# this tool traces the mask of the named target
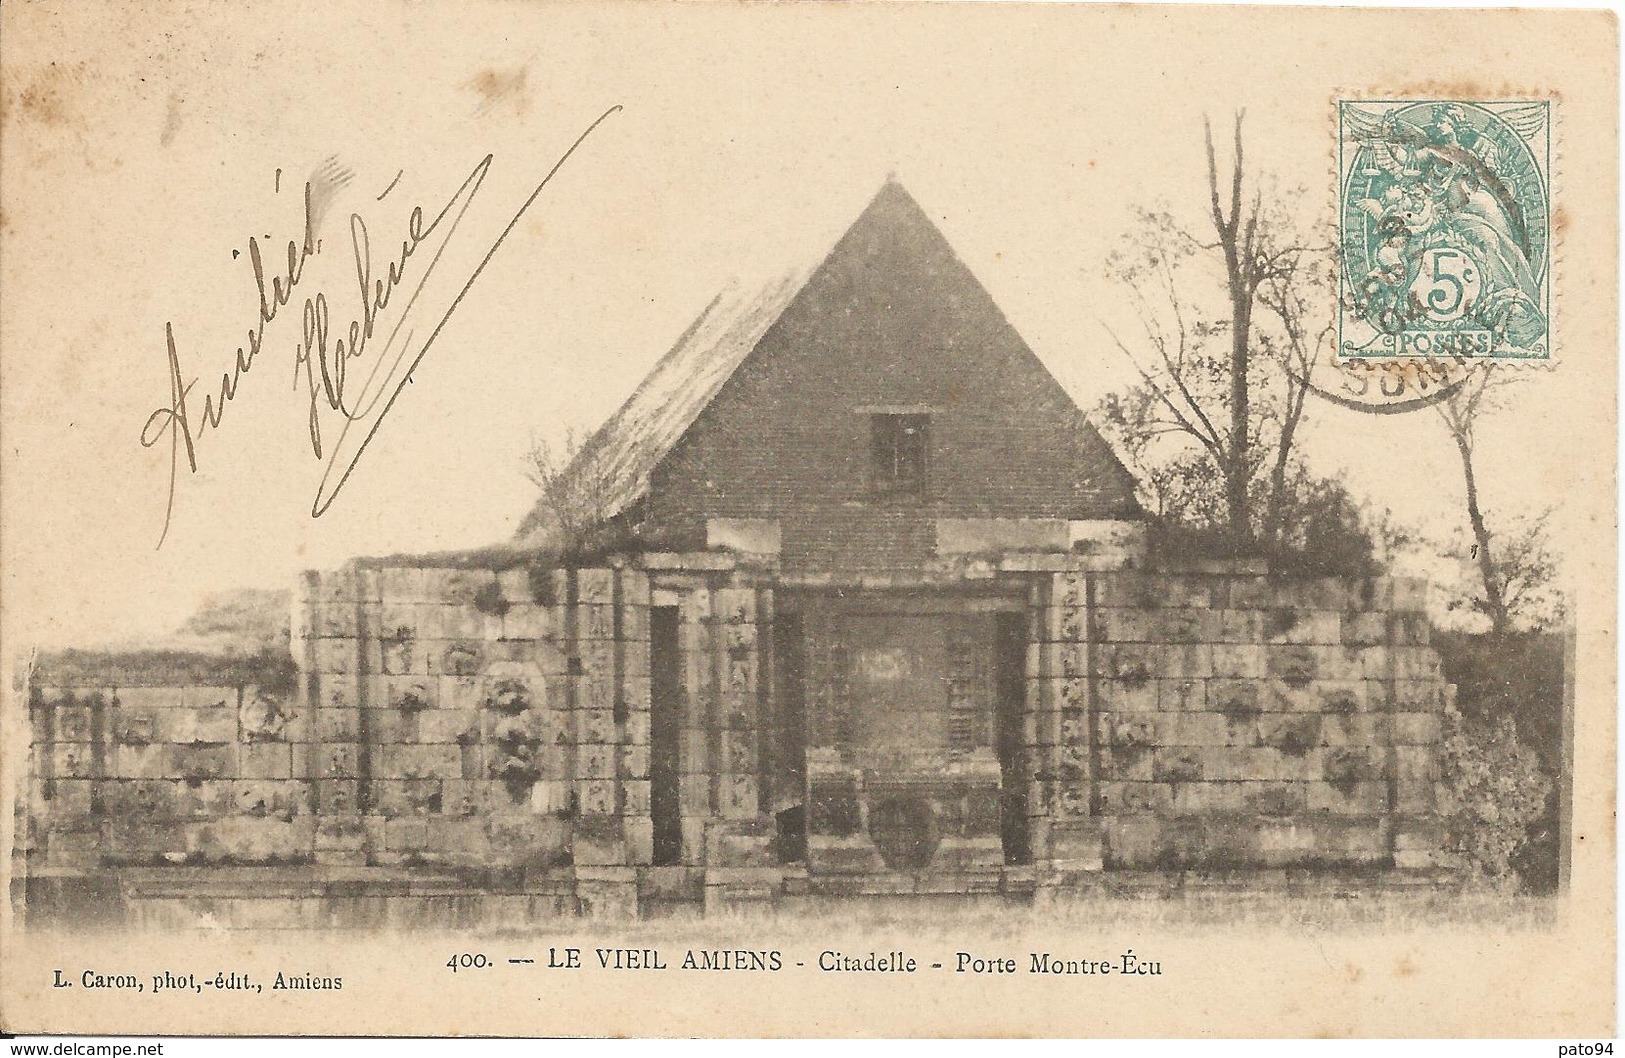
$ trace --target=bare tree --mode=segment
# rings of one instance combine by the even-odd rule
[[[1480,505],[1474,461],[1474,430],[1480,410],[1484,408],[1492,387],[1504,384],[1505,379],[1497,374],[1496,365],[1487,364],[1474,376],[1470,376],[1451,397],[1435,406],[1457,448],[1461,463],[1465,488],[1466,511],[1474,542],[1473,553],[1476,557],[1484,594],[1484,611],[1491,621],[1493,632],[1502,633],[1509,627],[1510,621],[1493,555],[1493,542]]]
[[[1224,259],[1231,314],[1230,393],[1230,442],[1223,470],[1228,520],[1233,538],[1238,545],[1251,536],[1246,500],[1250,455],[1249,416],[1250,394],[1248,372],[1252,314],[1260,279],[1256,248],[1260,202],[1255,188],[1252,206],[1244,218],[1242,205],[1244,174],[1241,112],[1236,113],[1228,217],[1221,202],[1219,179],[1210,121],[1203,120],[1212,221]]]
[[[587,443],[576,429],[572,427],[567,430],[562,447],[557,448],[533,435],[525,459],[525,475],[540,491],[541,503],[522,529],[522,534],[529,535],[542,531],[554,536],[561,551],[572,551],[582,546],[589,534],[605,523],[612,498],[612,478],[606,467],[585,450]]]
[[[1132,344],[1112,332],[1113,340],[1140,373],[1141,385],[1102,406],[1108,423],[1146,478],[1153,501],[1224,526],[1232,548],[1240,552],[1259,539],[1272,546],[1281,536],[1291,485],[1295,440],[1305,411],[1310,369],[1330,337],[1332,287],[1327,240],[1308,239],[1293,221],[1290,207],[1302,192],[1265,195],[1265,181],[1246,178],[1241,116],[1235,118],[1233,156],[1227,177],[1222,181],[1210,125],[1205,125],[1210,234],[1191,232],[1167,213],[1144,213],[1126,251],[1113,257],[1112,270],[1129,292],[1145,336]],[[1223,311],[1204,311],[1202,294],[1192,292],[1189,276],[1215,264],[1222,279]],[[1170,435],[1194,443],[1196,449],[1158,460],[1155,440]],[[1218,500],[1200,498],[1204,477],[1217,480]]]
[[[1309,391],[1308,382],[1318,356],[1335,340],[1332,314],[1325,311],[1336,283],[1328,261],[1304,255],[1274,269],[1262,280],[1256,297],[1280,325],[1280,338],[1267,334],[1260,335],[1265,361],[1275,369],[1279,409],[1262,533],[1266,541],[1279,540],[1290,493],[1288,479],[1298,427],[1302,420]]]
[[[1481,417],[1497,405],[1500,392],[1517,380],[1500,365],[1485,362],[1466,378],[1461,386],[1434,407],[1457,448],[1463,474],[1466,513],[1471,539],[1464,556],[1476,568],[1478,591],[1466,601],[1489,619],[1493,635],[1506,635],[1520,624],[1541,624],[1557,603],[1547,593],[1558,572],[1545,531],[1552,511],[1548,509],[1493,534],[1482,506],[1475,464],[1475,429]]]

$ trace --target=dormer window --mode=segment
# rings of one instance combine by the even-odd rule
[[[872,458],[874,481],[877,491],[889,494],[924,495],[929,461],[929,415],[924,413],[881,413],[871,415]]]

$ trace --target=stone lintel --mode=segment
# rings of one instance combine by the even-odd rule
[[[711,518],[706,520],[706,547],[712,550],[719,549],[748,555],[777,556],[782,551],[782,537],[780,520],[774,519],[732,518]]]

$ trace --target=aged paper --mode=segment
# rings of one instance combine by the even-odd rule
[[[1614,1033],[1617,21],[1603,12],[927,4],[478,3],[6,6],[0,56],[0,483],[7,879],[0,1028],[15,1033],[813,1036],[1610,1036]]]

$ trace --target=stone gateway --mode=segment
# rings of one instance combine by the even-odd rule
[[[1249,563],[1176,562],[1150,554],[1133,480],[904,189],[892,181],[817,263],[747,295],[714,300],[566,472],[596,502],[591,543],[567,540],[544,502],[509,546],[425,560],[359,561],[300,579],[287,665],[131,666],[114,657],[37,667],[28,688],[33,743],[15,899],[31,918],[89,907],[139,923],[339,927],[508,925],[561,914],[624,916],[670,908],[920,896],[1031,903],[1106,888],[1346,888],[1438,883],[1447,876],[1435,803],[1441,717],[1450,693],[1432,649],[1419,581],[1282,578]]]

